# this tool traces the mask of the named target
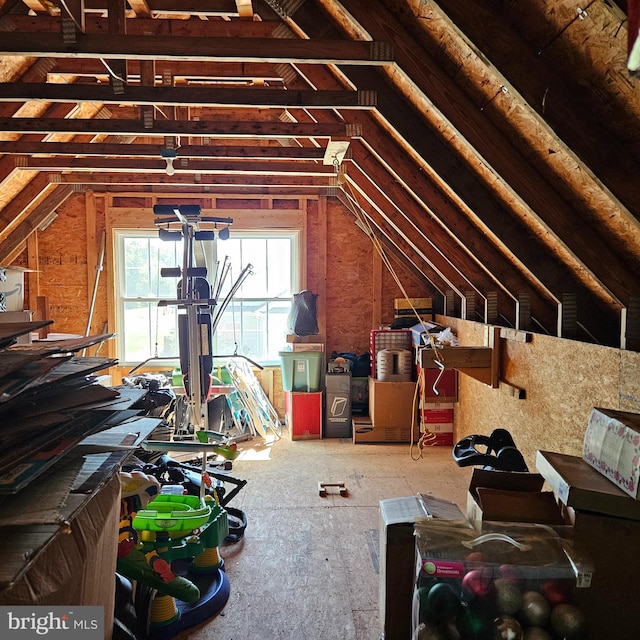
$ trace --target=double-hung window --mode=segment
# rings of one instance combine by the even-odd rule
[[[207,280],[215,303],[212,307],[213,354],[222,356],[236,354],[244,355],[261,364],[278,363],[278,351],[282,350],[294,293],[299,289],[299,233],[294,230],[277,231],[263,230],[233,230],[229,239],[204,242],[196,248],[197,259],[207,267]],[[117,352],[119,361],[126,366],[141,363],[151,358],[168,359],[179,357],[178,314],[182,312],[176,305],[159,305],[160,301],[177,299],[179,278],[160,277],[162,267],[182,266],[182,242],[161,240],[156,229],[115,229],[116,260]],[[252,266],[249,275],[239,284],[239,277],[248,264]]]

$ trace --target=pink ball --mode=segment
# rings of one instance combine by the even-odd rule
[[[462,588],[465,594],[472,598],[484,598],[492,592],[494,587],[493,582],[493,569],[489,566],[481,566],[466,573],[462,580]]]

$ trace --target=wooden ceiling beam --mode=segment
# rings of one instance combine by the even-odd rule
[[[527,108],[534,110],[539,117],[550,124],[557,140],[553,145],[554,161],[571,166],[572,156],[578,155],[603,183],[607,184],[631,210],[640,213],[640,198],[634,184],[637,178],[638,160],[630,153],[630,149],[617,138],[608,121],[597,117],[582,97],[571,90],[531,47],[524,39],[522,33],[511,26],[505,19],[503,9],[498,10],[490,3],[482,3],[471,13],[452,0],[438,0],[437,4],[429,2],[430,29],[425,31],[425,36],[430,34],[441,47],[443,38],[461,38],[450,26],[451,24],[468,38],[479,53],[485,69],[495,75],[497,70],[517,89]],[[540,132],[540,127],[534,127],[532,120],[522,121],[525,136],[530,131]],[[510,108],[510,125],[517,126],[516,114]],[[609,212],[601,211],[609,223],[615,223]],[[611,50],[618,46],[613,40],[609,40]],[[562,142],[570,146],[563,153]],[[505,120],[503,111],[496,116]],[[469,62],[466,55],[465,66]]]
[[[3,244],[12,231],[21,224],[34,204],[45,195],[52,190],[47,174],[42,173],[36,175],[29,181],[25,185],[22,189],[0,212],[0,248]]]
[[[582,225],[580,235],[574,232],[583,219],[572,207],[576,204],[564,199],[540,173],[536,165],[528,161],[507,137],[495,127],[461,89],[448,78],[436,61],[425,65],[429,53],[404,31],[401,24],[376,0],[345,0],[344,5],[373,37],[389,36],[395,47],[398,63],[402,68],[402,74],[395,67],[392,79],[400,93],[410,99],[418,86],[426,101],[437,108],[421,110],[430,126],[442,127],[442,115],[447,118],[450,130],[447,135],[457,135],[458,152],[496,190],[498,196],[520,208],[520,218],[535,236],[552,252],[606,301],[618,307],[623,306],[630,293],[638,290],[637,280],[630,272],[629,266],[588,226]],[[358,87],[363,83],[381,93],[371,73],[353,68],[346,73]],[[392,116],[392,102],[397,102],[398,93],[386,90],[384,109],[380,95],[380,110],[388,120]],[[393,126],[400,131],[407,131],[407,127],[393,117]],[[424,51],[424,55],[416,56],[416,50]]]
[[[152,11],[147,0],[128,0],[128,3],[137,18],[152,18]]]
[[[84,143],[74,142],[36,142],[23,139],[9,142],[0,141],[0,154],[9,155],[18,155],[27,154],[35,156],[42,155],[67,156],[108,156],[124,158],[143,157],[159,157],[159,144],[124,144],[89,142]],[[245,159],[316,160],[321,161],[325,153],[325,147],[299,147],[276,145],[260,146],[243,144],[226,146],[212,145],[190,145],[180,145],[177,149],[177,153],[180,158],[210,158]]]
[[[170,15],[182,16],[183,15],[188,15],[208,17],[236,17],[239,15],[236,2],[235,0],[190,0],[187,6],[182,7],[173,0],[148,0],[149,8],[152,14],[156,14],[165,16]],[[107,8],[109,0],[86,0],[86,11],[102,12]]]
[[[447,289],[453,289],[458,295],[463,296],[465,291],[474,290],[480,297],[485,298],[490,284],[496,285],[483,272],[478,270],[466,254],[444,237],[443,231],[438,224],[409,219],[403,214],[402,207],[406,202],[406,198],[399,197],[399,193],[387,193],[386,188],[390,182],[383,182],[385,189],[384,195],[377,180],[363,171],[357,163],[353,163],[345,177],[350,186],[346,191],[351,199],[356,201],[351,208],[360,208],[363,214],[387,235],[392,243],[409,257],[412,262],[426,273],[432,272],[438,275],[437,281],[430,278],[435,288],[443,295]],[[515,301],[507,296],[501,290],[500,303],[501,312],[513,323],[515,316]],[[444,251],[440,247],[447,247]]]
[[[252,0],[235,0],[238,16],[241,18],[253,18],[254,13],[253,11]]]
[[[367,109],[374,108],[376,104],[376,93],[364,90],[348,91],[291,90],[259,88],[230,88],[191,86],[124,86],[122,93],[115,94],[109,86],[101,85],[45,83],[15,83],[0,83],[0,102],[13,102],[22,100],[44,102],[89,102],[109,104],[163,105],[270,108],[275,107],[285,108],[291,106],[335,109]]]
[[[269,121],[240,122],[228,121],[172,121],[156,120],[151,128],[146,128],[141,120],[130,119],[40,118],[15,118],[0,118],[0,131],[18,133],[38,133],[42,134],[59,133],[120,135],[157,136],[175,135],[196,136],[204,136],[221,138],[307,138],[356,137],[362,134],[359,127],[343,123],[327,124],[281,122]]]
[[[138,17],[127,21],[127,34],[132,35],[151,35],[168,37],[179,36],[202,37],[212,37],[216,38],[225,37],[264,38],[275,37],[274,32],[277,29],[281,30],[281,23],[269,21],[191,20],[178,20],[160,17],[151,19]],[[61,30],[61,21],[60,17],[20,15],[11,15],[6,17],[6,25],[12,25],[14,31],[36,33],[48,32],[60,34]],[[107,33],[107,19],[98,15],[89,13],[85,18],[85,33]]]
[[[536,311],[547,329],[552,333],[556,320],[556,306],[567,283],[564,271],[555,260],[541,264],[540,255],[543,250],[505,209],[490,198],[483,188],[461,172],[459,162],[448,147],[427,130],[403,102],[403,108],[395,115],[414,135],[407,140],[396,137],[370,113],[351,113],[352,119],[361,126],[363,144],[384,163],[393,176],[392,180],[386,179],[384,185],[402,184],[424,211],[430,211],[463,247],[494,275],[497,287],[501,286],[515,296],[522,290],[535,290]],[[329,84],[325,70],[315,67],[303,70],[315,82]],[[360,163],[364,162],[363,153],[357,145],[353,145],[353,153]],[[316,112],[315,119],[327,118],[330,113]],[[406,211],[415,211],[415,205],[406,207]],[[452,187],[447,185],[442,175],[450,180]],[[410,162],[397,162],[398,157],[404,158]],[[473,208],[466,202],[474,202]]]
[[[287,175],[332,176],[336,174],[332,166],[317,162],[303,160],[299,161],[270,159],[263,161],[248,159],[218,159],[196,160],[183,157],[178,155],[173,164],[176,172],[223,175],[245,175],[249,178],[251,174],[270,175]],[[29,171],[82,171],[93,172],[97,171],[116,172],[140,172],[144,174],[166,172],[166,162],[161,156],[162,147],[159,147],[155,159],[135,159],[100,157],[81,158],[59,157],[41,157],[19,156],[15,157],[16,168]]]
[[[231,17],[239,15],[236,0],[190,0],[188,7],[177,8],[176,3],[171,0],[151,0],[144,3],[151,14],[170,15],[180,16],[185,15],[190,15],[208,17]],[[52,15],[60,15],[62,9],[56,4],[42,0],[22,0],[35,14],[48,13]],[[108,11],[109,0],[85,0],[85,11],[103,14]],[[141,7],[140,0],[136,0],[130,4],[132,11]]]
[[[205,188],[222,187],[236,187],[243,186],[255,188],[262,187],[275,187],[290,188],[294,187],[299,190],[335,187],[336,181],[335,176],[310,176],[290,175],[284,176],[264,175],[194,174],[176,172],[172,177],[163,173],[149,174],[138,173],[78,172],[70,173],[55,173],[49,174],[43,173],[51,183],[59,184],[96,185],[119,185],[125,189],[130,186],[137,185],[155,189],[156,185],[192,186]]]
[[[468,266],[471,273],[480,270],[494,281],[486,286],[485,292],[502,289],[515,299],[520,291],[531,289],[535,292],[532,296],[532,307],[550,332],[555,324],[555,307],[557,302],[548,290],[540,287],[535,278],[528,276],[528,270],[496,248],[496,243],[482,226],[474,223],[474,213],[467,210],[463,202],[454,200],[441,190],[430,175],[426,164],[416,165],[412,162],[399,163],[394,160],[404,152],[400,146],[371,122],[371,116],[362,113],[361,124],[366,133],[359,144],[352,145],[352,156],[355,163],[370,175],[376,175],[375,182],[385,185],[385,191],[393,197],[394,202],[399,202],[401,211],[409,212],[417,225],[427,225],[432,220],[449,235],[441,238],[437,244],[448,253],[457,256],[457,247],[462,247],[476,264]],[[388,171],[386,178],[374,168],[376,164]],[[551,305],[554,313],[545,312]]]
[[[283,72],[291,68],[289,65],[257,62],[246,63],[236,62],[200,62],[155,60],[155,82],[160,83],[165,75],[169,74],[176,80],[182,79],[195,81],[224,82],[248,82],[253,79],[259,79],[268,85],[276,83],[284,85]],[[50,72],[59,76],[71,76],[92,78],[105,75],[107,71],[103,63],[98,59],[74,58],[49,58],[53,61]],[[128,60],[128,83],[135,84],[139,81],[141,60]]]
[[[196,37],[173,36],[169,38],[160,36],[105,34],[78,34],[77,42],[71,45],[65,44],[59,34],[41,33],[35,40],[30,33],[4,32],[0,41],[0,55],[39,57],[78,57],[116,59],[154,59],[245,62],[293,62],[313,64],[341,64],[377,66],[393,63],[393,50],[386,42],[326,40],[318,41],[294,39],[250,38],[245,37],[231,38]]]
[[[469,289],[474,289],[483,297],[494,291],[499,294],[500,313],[514,323],[515,304],[521,292],[526,291],[530,294],[532,310],[540,327],[553,335],[557,324],[557,302],[546,290],[541,292],[534,281],[525,279],[521,268],[514,269],[514,265],[498,252],[485,233],[472,224],[468,217],[460,215],[460,209],[433,184],[424,167],[413,167],[412,162],[397,162],[398,157],[410,158],[390,137],[383,134],[370,114],[362,113],[359,119],[365,135],[350,145],[352,161],[347,168],[347,179],[362,182],[368,197],[374,198],[379,187],[373,190],[366,184],[383,185],[384,198],[389,199],[395,208],[395,213],[388,207],[383,208],[393,223],[404,229],[405,236],[414,239],[424,236],[429,244],[433,244],[451,260],[460,273],[458,279],[452,278],[452,287],[458,289],[461,296]],[[331,115],[327,112],[313,112],[312,117],[324,123]]]

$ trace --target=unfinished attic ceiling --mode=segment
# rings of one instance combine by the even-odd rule
[[[448,315],[635,350],[640,350],[640,80],[628,66],[629,28],[637,33],[638,0],[618,4],[595,0],[580,5],[564,0],[405,0],[194,0],[188,3],[155,0],[0,0],[0,264],[8,264],[20,254],[30,233],[74,191],[89,189],[114,193],[319,193],[338,198],[354,213],[354,223],[379,239],[387,251],[417,273]]]

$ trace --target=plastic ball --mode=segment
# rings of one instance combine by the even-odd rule
[[[469,599],[479,598],[483,598],[492,593],[494,588],[493,581],[493,569],[489,566],[482,566],[466,573],[462,580],[462,590]]]
[[[523,596],[518,586],[506,578],[499,578],[494,581],[496,596],[495,595],[497,609],[500,614],[509,615],[514,615],[521,609],[523,602]]]
[[[542,594],[552,606],[563,603],[570,603],[572,599],[572,587],[569,581],[553,579],[543,583],[540,589]]]
[[[523,603],[520,612],[520,616],[525,625],[538,626],[544,627],[548,623],[551,607],[546,599],[538,591],[528,591],[523,594]]]
[[[493,640],[495,627],[493,620],[487,613],[481,610],[473,611],[466,607],[461,610],[456,619],[456,627],[462,638],[466,639],[470,638],[474,640]]]
[[[438,621],[447,620],[456,616],[460,610],[461,604],[458,597],[449,584],[444,583],[440,583],[433,586],[429,591],[427,598],[427,620]]]
[[[418,628],[417,640],[447,640],[447,636],[440,629],[436,624],[430,623],[421,623]]]
[[[522,589],[524,583],[524,579],[522,574],[522,570],[518,567],[510,564],[504,564],[499,566],[497,572],[499,577],[504,578],[515,584]]]
[[[489,561],[489,557],[484,553],[480,551],[475,551],[470,553],[469,553],[465,559],[465,562],[470,565],[476,565],[487,564]]]
[[[428,607],[427,602],[428,594],[432,586],[422,586],[417,589],[416,592],[419,604],[419,614],[420,620],[424,622],[428,619]]]
[[[501,616],[494,621],[496,629],[494,636],[495,640],[523,640],[523,632],[522,628],[516,619],[510,616]]]
[[[550,615],[550,622],[552,630],[559,636],[566,640],[578,640],[586,637],[587,622],[584,614],[579,608],[573,605],[565,603],[561,603],[553,608]]]

